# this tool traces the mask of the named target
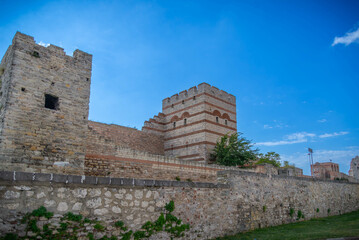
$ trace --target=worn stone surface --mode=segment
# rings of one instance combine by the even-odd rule
[[[359,180],[359,156],[356,156],[356,157],[352,159],[350,165],[349,176],[353,177],[354,178]]]
[[[53,211],[59,220],[67,211],[79,213],[89,218],[101,220],[106,226],[113,226],[114,222],[121,220],[133,230],[138,230],[146,221],[155,221],[164,209],[165,204],[172,200],[175,202],[175,215],[191,225],[191,229],[183,239],[209,239],[224,235],[261,227],[277,225],[296,221],[297,211],[301,210],[306,219],[344,213],[359,209],[359,184],[330,181],[323,181],[301,178],[233,171],[224,171],[219,174],[220,187],[206,184],[202,187],[193,187],[180,183],[176,186],[160,187],[138,186],[129,185],[123,186],[78,184],[74,183],[65,184],[36,181],[32,182],[0,181],[0,235],[13,231],[18,232],[24,231],[24,226],[16,224],[22,215],[41,206],[46,206],[49,211]],[[168,235],[160,233],[156,239],[169,239]],[[296,212],[291,218],[289,212],[292,207]]]
[[[67,56],[62,48],[55,46],[44,47],[36,44],[33,37],[17,32],[12,42],[1,62],[4,72],[1,77],[0,118],[0,131],[1,135],[0,148],[1,170],[8,169],[22,171],[82,173],[85,159],[85,145],[89,104],[92,56],[77,49],[73,54],[73,57]],[[51,96],[46,104],[46,96]]]

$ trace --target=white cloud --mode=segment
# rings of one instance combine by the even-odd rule
[[[41,41],[37,44],[45,47],[47,47],[51,44],[48,43],[45,43]]]
[[[317,137],[322,138],[326,138],[345,135],[350,133],[349,132],[343,131],[339,132],[329,133],[322,134],[318,136],[317,135],[313,133],[301,132],[291,134],[284,137],[283,140],[275,141],[260,142],[255,145],[262,146],[270,146],[287,145],[291,144],[302,143],[312,141]],[[267,128],[269,128],[268,125]]]
[[[282,122],[277,120],[273,120],[273,123],[265,124],[263,126],[264,129],[269,129],[278,128],[282,129],[283,128],[288,127],[288,125],[283,123]]]
[[[321,119],[317,121],[320,123],[328,122],[327,121],[327,119]]]
[[[339,37],[335,37],[333,42],[332,45],[333,46],[337,45],[338,44],[343,44],[347,46],[348,45],[354,42],[359,42],[359,26],[355,31],[346,33],[345,36]]]
[[[298,132],[300,133],[295,133],[288,135],[284,137],[284,140],[276,141],[260,142],[255,145],[264,146],[270,146],[285,145],[299,143],[308,142],[309,138],[312,138],[316,136],[316,134],[304,132]]]
[[[349,132],[341,131],[342,132],[327,133],[320,135],[319,134],[319,138],[326,138],[338,136],[349,134]]]

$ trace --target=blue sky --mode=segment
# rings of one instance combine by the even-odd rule
[[[314,160],[321,162],[332,160],[339,163],[341,172],[348,173],[351,158],[359,154],[359,1],[340,0],[336,1],[267,1],[50,1],[1,1],[0,21],[0,53],[4,54],[17,30],[35,37],[36,42],[43,44],[49,43],[63,47],[70,56],[76,48],[94,54],[89,119],[97,121],[141,128],[144,121],[161,111],[162,99],[203,82],[208,83],[233,94],[237,97],[237,113],[238,131],[243,132],[245,137],[253,140],[262,152],[273,151],[280,153],[283,160],[288,160],[309,174],[309,165],[307,157],[307,147],[314,148]]]

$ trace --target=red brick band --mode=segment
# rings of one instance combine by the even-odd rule
[[[235,128],[230,127],[226,125],[224,125],[211,121],[207,119],[202,119],[204,120],[201,120],[183,125],[173,128],[165,130],[166,132],[171,131],[185,127],[186,127],[197,124],[202,123],[208,123],[216,125],[230,130],[237,131],[237,129]]]
[[[214,112],[207,111],[205,110],[203,111],[192,114],[191,114],[186,118],[188,118],[199,115],[204,113],[209,114],[213,116],[217,116],[214,114],[212,113]],[[155,120],[150,121],[152,120],[148,121],[145,122],[156,123],[161,125],[165,125],[173,123],[171,122],[158,122]],[[230,120],[226,119],[229,121],[234,123],[238,123],[236,121],[229,119]],[[184,118],[179,118],[179,120],[181,120]]]
[[[179,156],[178,158],[182,159],[185,158],[196,157],[200,155],[198,154],[190,154],[192,155]]]
[[[166,138],[163,140],[171,140],[176,139],[182,137],[188,136],[200,133],[205,133],[203,132],[215,134],[220,136],[224,136],[225,134],[209,130],[207,129],[203,129],[205,130],[200,130],[191,132],[184,134],[179,135],[172,137]]]
[[[202,142],[193,143],[180,146],[177,146],[164,149],[164,151],[174,150],[188,147],[192,147],[193,146],[205,144],[210,145],[215,145],[217,144],[212,142],[206,141],[200,141]]]
[[[205,119],[198,121],[194,122],[184,125],[176,127],[171,129],[163,130],[153,128],[144,126],[142,129],[152,130],[154,131],[163,132],[167,132],[179,129],[185,127],[186,127],[197,124],[202,123],[208,123],[216,125],[233,131],[237,131],[237,129],[211,121],[206,119]]]

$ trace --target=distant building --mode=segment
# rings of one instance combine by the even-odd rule
[[[321,163],[317,162],[313,165],[311,165],[311,169],[314,177],[320,179],[328,179],[333,180],[337,178],[341,178],[341,174],[339,171],[339,166],[337,163],[327,162]]]
[[[286,176],[290,176],[301,177],[303,176],[303,170],[301,168],[293,167],[282,167],[278,169],[278,175]]]
[[[350,176],[354,177],[355,179],[359,179],[359,156],[356,156],[356,157],[352,159],[350,166],[349,175]]]

